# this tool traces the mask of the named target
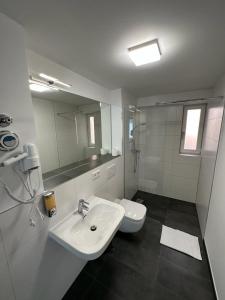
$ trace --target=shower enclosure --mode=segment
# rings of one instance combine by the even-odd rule
[[[160,103],[144,107],[130,107],[125,113],[125,197],[131,198],[137,189],[147,192],[173,198],[180,200],[196,203],[200,220],[202,232],[204,233],[208,210],[215,165],[221,125],[223,113],[223,99],[220,97],[217,98],[203,99],[197,99]],[[203,107],[201,121],[203,127],[199,153],[193,154],[183,153],[181,148],[184,128],[183,118],[185,109],[192,107],[194,108]],[[203,183],[208,180],[207,186]]]
[[[139,123],[139,113],[135,106],[129,106],[124,109],[124,154],[125,174],[124,178],[125,182],[125,198],[131,199],[137,190],[138,188],[138,166],[139,156],[140,152],[138,148],[138,135],[137,131]]]

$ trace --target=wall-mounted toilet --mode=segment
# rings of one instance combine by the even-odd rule
[[[119,229],[119,231],[129,233],[133,233],[139,231],[142,227],[145,221],[147,208],[144,205],[130,200],[124,199],[121,200],[117,199],[116,202],[124,207],[125,211],[125,215],[123,219],[122,223]]]

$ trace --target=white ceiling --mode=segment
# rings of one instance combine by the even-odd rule
[[[40,54],[111,89],[123,87],[138,96],[143,96],[212,87],[225,70],[225,0],[219,0],[86,0],[73,0],[68,1],[58,0],[19,0],[0,0],[0,11],[19,22],[26,28],[28,47]],[[127,54],[127,48],[158,37],[162,53],[162,61],[136,68]]]

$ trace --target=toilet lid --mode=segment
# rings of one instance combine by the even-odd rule
[[[134,221],[141,221],[145,216],[146,212],[146,208],[143,204],[137,203],[133,201],[125,199],[123,199],[120,201],[120,205],[121,205],[124,207],[125,211],[125,217],[130,219]]]

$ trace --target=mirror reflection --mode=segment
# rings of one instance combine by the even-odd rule
[[[42,173],[46,173],[77,162],[81,162],[89,158],[96,159],[97,155],[111,153],[111,116],[110,105],[86,98],[67,92],[55,90],[44,92],[32,92],[32,98],[34,110],[35,123],[37,135],[37,144],[40,155],[42,169]]]

